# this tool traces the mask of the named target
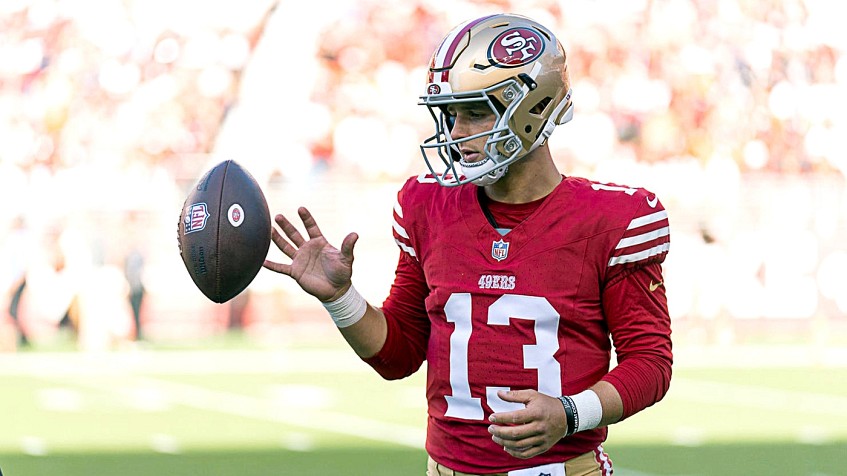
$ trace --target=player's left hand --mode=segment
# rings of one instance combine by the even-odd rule
[[[498,391],[498,396],[504,401],[524,404],[526,408],[508,412],[494,413],[488,419],[493,423],[488,427],[493,441],[504,448],[507,453],[518,458],[526,459],[543,453],[549,449],[565,435],[567,430],[567,422],[563,406],[557,398],[542,394],[535,390],[528,390]]]

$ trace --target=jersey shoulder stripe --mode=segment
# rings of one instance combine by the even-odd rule
[[[422,204],[432,203],[437,193],[443,193],[442,188],[434,178],[427,174],[423,174],[409,178],[397,194],[393,209],[393,220],[392,225],[394,239],[400,250],[416,260],[420,254],[416,252],[414,240],[409,231],[411,224],[415,219],[413,210],[420,210]]]
[[[670,230],[667,211],[659,204],[656,197],[648,192],[645,201],[646,207],[642,205],[637,208],[636,216],[630,220],[623,234],[617,243],[613,254],[608,263],[609,267],[631,263],[636,263],[649,260],[663,260],[670,247]]]
[[[399,201],[399,193],[398,195],[398,200],[395,204],[393,214],[393,224],[392,222],[394,240],[402,252],[407,254],[414,258],[418,257],[411,242],[410,237],[404,225],[403,209]]]
[[[401,223],[403,220],[403,215],[402,208],[399,204],[399,201],[395,205],[394,210],[393,229],[396,235],[399,235],[399,238],[409,239],[408,233],[405,229]]]
[[[397,244],[401,251],[416,259],[417,259],[417,254],[411,246],[404,242],[400,240],[395,238],[395,243]]]

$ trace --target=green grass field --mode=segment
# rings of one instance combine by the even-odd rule
[[[423,373],[399,382],[384,382],[347,349],[343,347],[278,350],[145,350],[94,355],[71,352],[28,352],[0,355],[0,466],[5,476],[160,475],[362,475],[423,475],[425,471]],[[677,367],[669,396],[658,405],[611,428],[605,448],[615,462],[615,475],[847,475],[847,369],[843,366],[810,366],[785,368]]]

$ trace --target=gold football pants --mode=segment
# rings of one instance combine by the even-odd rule
[[[602,476],[606,474],[611,474],[611,468],[604,469],[604,464],[596,460],[594,452],[588,452],[570,460],[564,463],[565,476]],[[466,473],[452,470],[436,462],[429,456],[427,464],[427,476],[508,476],[508,473],[490,473],[485,475]]]

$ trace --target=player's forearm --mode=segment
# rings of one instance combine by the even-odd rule
[[[619,421],[623,413],[623,403],[620,394],[614,386],[607,382],[601,380],[590,388],[593,392],[597,394],[602,406],[602,417],[599,426],[601,427],[609,425]]]
[[[631,356],[619,362],[617,366],[603,378],[603,382],[615,388],[622,402],[622,414],[620,419],[626,418],[652,405],[662,399],[668,391],[672,372],[672,360],[669,356],[647,355]]]
[[[387,334],[387,325],[385,315],[378,309],[368,303],[365,313],[359,321],[350,326],[339,329],[344,338],[360,358],[368,358],[377,354],[382,348],[385,343]]]

